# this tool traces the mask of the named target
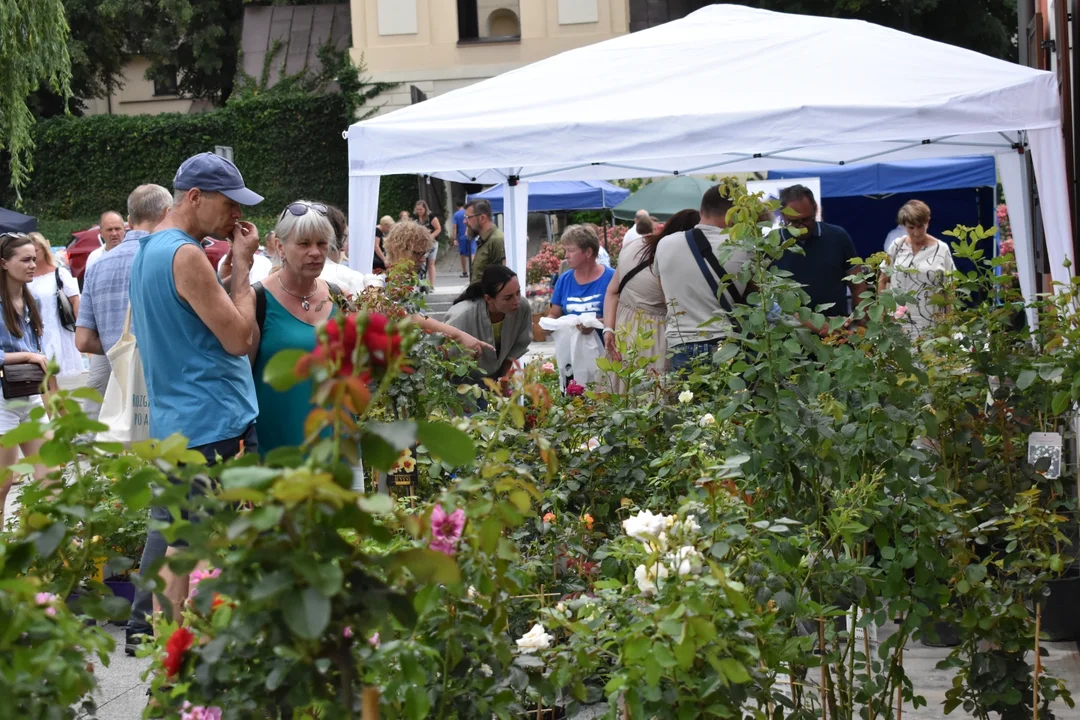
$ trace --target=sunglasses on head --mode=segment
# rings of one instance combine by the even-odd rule
[[[28,234],[19,232],[9,232],[0,234],[0,247],[3,247],[8,241],[13,239],[28,238],[29,236]]]
[[[282,212],[279,219],[283,218],[287,212],[296,217],[300,217],[306,214],[309,210],[313,210],[324,216],[328,215],[328,207],[319,203],[310,203],[295,202],[288,205]]]

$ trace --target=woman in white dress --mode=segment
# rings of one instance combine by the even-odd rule
[[[891,274],[883,273],[879,282],[879,292],[890,287],[896,291],[913,296],[914,302],[908,302],[901,320],[912,337],[923,334],[942,310],[931,302],[934,295],[940,292],[947,274],[955,270],[955,264],[948,244],[929,235],[927,231],[930,220],[930,208],[920,200],[911,200],[902,207],[897,216],[898,224],[905,227],[907,234],[893,241],[886,251],[888,256],[882,267],[893,266]]]
[[[37,253],[37,263],[34,280],[30,284],[31,291],[41,300],[43,329],[43,354],[50,359],[55,359],[59,366],[58,376],[79,375],[85,370],[81,353],[76,349],[74,328],[70,329],[62,327],[57,295],[58,286],[62,286],[65,295],[70,301],[73,312],[77,318],[80,296],[77,282],[65,267],[60,266],[44,236],[37,232],[29,234]]]

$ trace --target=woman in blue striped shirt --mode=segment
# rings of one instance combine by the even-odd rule
[[[3,321],[0,325],[0,364],[5,367],[33,362],[45,371],[48,360],[41,352],[42,326],[41,303],[27,285],[33,280],[36,267],[36,249],[29,236],[19,233],[0,234],[0,311]],[[5,434],[30,418],[31,410],[42,405],[41,395],[15,400],[7,400],[0,395],[0,435]],[[9,467],[17,462],[20,447],[24,456],[37,455],[43,440],[31,440],[10,448],[0,447],[0,467]],[[13,477],[0,483],[0,527],[3,523],[4,508],[9,491],[14,481]],[[47,471],[44,466],[34,465],[35,479],[43,479]]]

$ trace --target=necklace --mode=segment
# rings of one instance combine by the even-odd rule
[[[288,294],[301,300],[301,307],[306,311],[310,310],[310,304],[308,300],[310,298],[317,292],[318,286],[317,280],[315,281],[314,286],[311,292],[305,295],[301,295],[293,292],[285,287],[281,278],[281,272],[278,273],[279,286]]]

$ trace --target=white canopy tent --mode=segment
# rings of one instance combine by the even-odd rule
[[[427,174],[458,182],[505,183],[506,263],[521,275],[525,269],[527,182],[533,179],[603,179],[805,167],[809,176],[820,166],[959,155],[995,155],[1009,205],[1022,289],[1029,299],[1036,289],[1025,151],[1032,153],[1053,277],[1064,282],[1070,275],[1063,262],[1073,256],[1057,84],[1054,75],[864,22],[778,13],[733,5],[713,5],[661,26],[570,51],[349,128],[351,265],[369,273],[380,175],[396,173]]]

